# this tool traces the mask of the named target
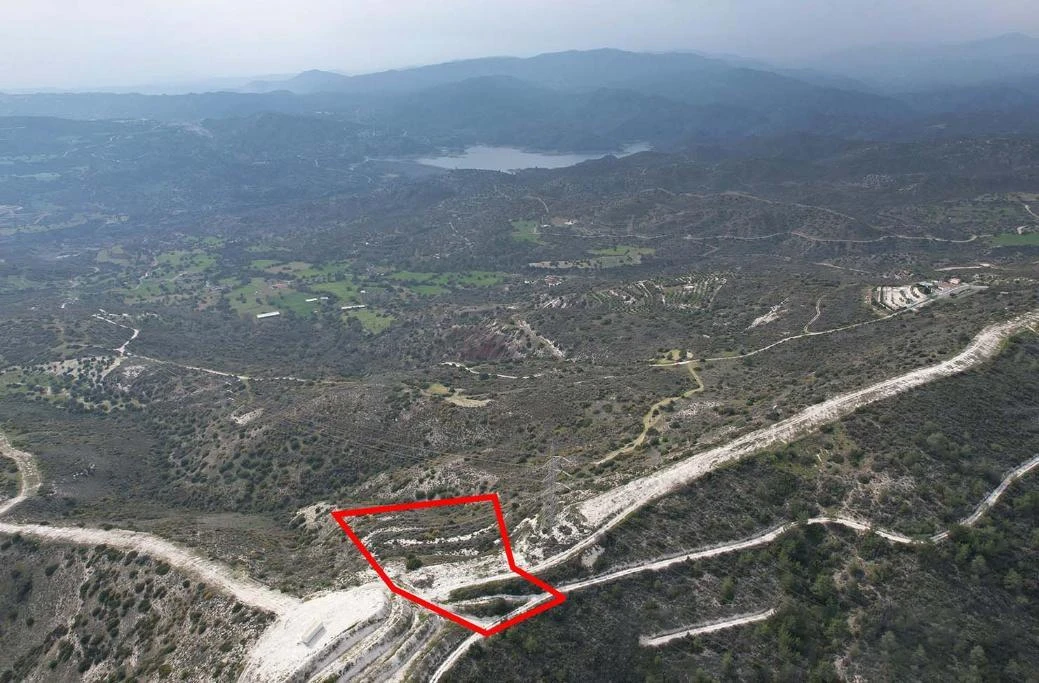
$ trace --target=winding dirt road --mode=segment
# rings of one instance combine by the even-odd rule
[[[30,454],[14,448],[4,434],[0,433],[0,456],[10,458],[15,462],[19,472],[19,491],[17,495],[5,501],[0,501],[0,516],[2,516],[25,500],[38,492],[41,484],[41,476],[33,458]]]
[[[119,347],[113,349],[119,357],[123,357],[127,355],[127,346],[132,342],[137,339],[140,333],[139,329],[117,322],[105,316],[108,313],[102,310],[105,315],[97,314],[92,314],[94,318],[110,324],[124,329],[131,330],[132,336]]]
[[[100,529],[0,522],[0,534],[19,534],[45,540],[84,545],[106,545],[123,550],[132,550],[166,562],[229,594],[244,604],[280,615],[292,610],[303,602],[298,599],[270,589],[251,579],[240,575],[230,568],[200,555],[197,551],[185,548],[153,535],[141,532],[115,529],[109,530]],[[21,503],[38,492],[41,482],[39,470],[32,456],[11,446],[5,435],[0,434],[0,454],[14,460],[19,470],[21,483],[19,495],[0,504],[0,515],[4,515]]]
[[[311,666],[314,659],[336,653],[351,642],[354,634],[365,635],[368,627],[375,628],[380,617],[400,610],[390,608],[388,590],[379,582],[373,582],[351,589],[314,596],[305,601],[270,588],[221,563],[199,553],[148,533],[117,529],[103,529],[0,522],[0,534],[20,535],[53,542],[95,546],[102,545],[126,551],[134,551],[165,562],[177,569],[229,595],[243,604],[274,614],[277,618],[253,648],[241,680],[253,682],[274,682],[286,680]],[[38,492],[41,482],[40,472],[32,456],[13,447],[4,435],[0,433],[0,455],[13,459],[20,471],[20,495],[0,503],[0,517]],[[300,636],[315,623],[323,624],[321,633],[306,644],[300,642]]]
[[[679,639],[727,629],[743,625],[767,620],[776,614],[775,608],[754,613],[741,615],[723,620],[660,635],[640,638],[640,645],[647,647],[659,647]]]
[[[535,573],[563,564],[596,544],[605,534],[641,508],[675,491],[718,468],[769,448],[793,442],[824,425],[841,418],[862,407],[900,394],[933,381],[958,374],[996,357],[1004,341],[1013,335],[1039,322],[1039,311],[1033,311],[1008,321],[991,325],[980,331],[961,352],[952,358],[832,398],[807,408],[786,419],[738,438],[724,445],[694,454],[666,468],[565,507],[558,515],[559,520],[578,526],[581,532],[571,546],[550,556],[543,555],[539,546],[521,540],[514,548],[520,563]],[[472,581],[472,587],[511,578],[504,574],[496,574]]]
[[[837,333],[888,320],[904,313],[915,309],[918,307],[907,307],[895,312],[876,318],[835,328],[813,332],[809,331],[786,337],[760,348],[742,354],[660,363],[654,363],[652,367],[663,367],[683,365],[694,363],[727,361],[738,360],[754,356],[794,340]],[[817,319],[813,318],[809,325]]]
[[[84,545],[105,545],[127,551],[132,550],[166,562],[184,572],[192,575],[232,596],[244,604],[280,615],[289,612],[302,602],[298,599],[271,589],[253,580],[238,574],[226,566],[201,556],[196,552],[147,533],[116,529],[108,530],[88,528],[62,527],[33,524],[15,524],[0,522],[0,533],[27,536],[45,540]]]
[[[666,417],[662,410],[676,401],[690,398],[695,395],[704,391],[705,386],[702,380],[695,370],[694,365],[687,365],[690,373],[698,386],[678,396],[665,398],[653,404],[642,418],[642,430],[636,438],[627,444],[609,453],[594,464],[601,465],[614,459],[620,455],[634,451],[645,443],[650,429],[655,427]]]
[[[579,503],[576,507],[586,526],[596,530],[581,545],[587,546],[631,513],[693,481],[714,469],[770,447],[791,442],[824,425],[847,415],[859,408],[900,394],[919,386],[960,373],[995,357],[1004,341],[1014,334],[1039,322],[1039,311],[1034,311],[1009,321],[987,326],[958,354],[950,359],[885,380],[861,389],[845,393],[812,406],[791,417],[741,437],[723,446],[693,455],[674,465],[651,475],[643,477]],[[572,557],[575,553],[572,548],[564,553]]]
[[[970,516],[961,521],[962,526],[973,526],[988,510],[992,508],[1010,485],[1015,481],[1039,466],[1039,454],[1014,470],[1001,481],[1000,485],[989,494],[977,507]],[[936,542],[943,540],[948,537],[949,531],[943,531],[933,536],[932,540]]]
[[[749,538],[700,549],[623,568],[592,577],[558,585],[558,589],[566,594],[617,581],[646,572],[663,570],[676,565],[760,547],[771,543],[798,526],[823,525],[844,526],[863,533],[873,533],[891,542],[904,545],[918,545],[941,542],[948,538],[949,530],[940,532],[925,540],[911,538],[894,531],[876,527],[867,522],[840,516],[810,518],[802,523],[788,522]],[[775,608],[760,612],[739,616],[678,631],[640,639],[642,646],[658,647],[683,637],[721,630],[767,619],[776,613]],[[1039,466],[1039,456],[1035,456],[1010,472],[992,492],[980,503],[972,514],[961,521],[960,526],[974,526],[985,513],[992,508],[1012,483]],[[438,681],[483,637],[475,634],[458,645],[441,664],[432,677],[431,683]],[[552,596],[543,595],[524,602],[499,620],[503,621],[546,601]]]
[[[718,235],[699,237],[686,236],[686,240],[699,242],[713,240],[755,241],[790,236],[812,242],[824,243],[868,244],[881,242],[892,239],[963,244],[970,243],[985,237],[993,237],[989,234],[973,234],[965,239],[951,239],[928,236],[917,236],[897,234],[893,233],[870,239],[830,238],[811,235],[798,231],[786,231],[757,236]]]
[[[815,307],[815,314],[806,324],[803,329],[804,333],[808,335],[811,331],[810,328],[821,316],[821,304],[825,296],[824,294],[816,300]]]
[[[115,369],[125,357],[133,357],[159,364],[168,365],[192,371],[243,381],[281,381],[301,383],[313,383],[325,385],[337,385],[353,382],[346,380],[303,378],[292,376],[275,376],[267,377],[233,373],[200,366],[195,366],[177,362],[131,353],[127,350],[127,346],[138,338],[140,334],[140,330],[113,320],[106,316],[113,315],[101,309],[101,314],[93,314],[92,317],[112,325],[132,331],[131,337],[119,347],[112,349],[118,356],[115,363],[106,370],[105,375]]]

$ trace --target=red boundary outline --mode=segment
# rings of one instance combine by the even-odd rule
[[[330,513],[382,580],[392,592],[420,605],[466,628],[486,637],[502,631],[560,604],[566,600],[566,595],[549,584],[517,566],[513,554],[499,497],[495,492],[488,494],[350,509],[335,510]],[[553,599],[539,605],[489,628],[484,627],[406,590],[396,585],[346,521],[347,517],[458,505],[489,502],[493,505],[508,565],[513,572],[552,595]]]

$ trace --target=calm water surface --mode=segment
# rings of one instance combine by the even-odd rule
[[[450,169],[463,169],[490,170],[508,172],[522,169],[537,168],[551,169],[571,166],[584,161],[601,158],[611,154],[620,157],[649,150],[649,145],[640,143],[628,146],[618,152],[584,153],[566,153],[534,152],[508,147],[478,146],[468,147],[461,155],[428,157],[415,160],[417,163]]]

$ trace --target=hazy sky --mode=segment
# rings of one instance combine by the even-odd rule
[[[1039,36],[1039,15],[1035,0],[0,0],[0,88],[114,86],[231,76],[291,73],[310,68],[360,72],[467,57],[508,54],[524,56],[549,51],[610,46],[629,49],[687,49],[786,60],[857,44],[890,41],[932,41],[974,39],[1017,30]]]

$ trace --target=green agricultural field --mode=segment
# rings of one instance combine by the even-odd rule
[[[440,274],[428,272],[399,271],[388,275],[388,279],[406,282],[428,283],[436,278]]]
[[[113,247],[100,249],[97,253],[95,260],[100,263],[113,263],[121,265],[128,265],[132,262],[130,257],[122,246],[117,245]]]
[[[172,297],[178,300],[201,297],[205,284],[205,274],[213,269],[217,260],[214,255],[199,249],[173,250],[160,253],[155,258],[155,265],[145,277],[131,269],[124,271],[122,282],[132,282],[138,277],[142,278],[130,286],[113,289],[112,293],[121,297],[126,304],[152,303],[165,300]],[[129,256],[123,252],[114,250],[98,253],[98,260],[127,266],[130,262]]]
[[[273,308],[284,312],[288,310],[300,316],[310,315],[324,306],[328,305],[329,301],[315,301],[309,302],[305,300],[315,298],[314,294],[288,289],[280,289],[267,298],[268,302]]]
[[[275,287],[273,283],[261,278],[251,278],[247,284],[239,286],[229,292],[226,297],[232,308],[241,315],[254,315],[275,310],[293,310],[297,312],[303,311],[305,306],[311,306],[302,301],[310,296],[287,287]],[[310,312],[308,307],[305,312]]]
[[[518,242],[524,242],[538,244],[543,244],[540,238],[537,221],[531,220],[515,220],[511,222],[513,230],[511,234],[512,239]]]
[[[296,273],[297,277],[305,279],[322,278],[345,275],[350,275],[352,263],[348,261],[336,261],[330,263],[319,265],[313,265]]]
[[[388,279],[404,284],[412,292],[422,295],[437,295],[453,289],[477,287],[488,287],[500,284],[505,281],[505,274],[491,271],[466,271],[441,273],[398,271],[389,275]]]
[[[315,292],[325,293],[333,295],[342,303],[356,303],[360,301],[360,288],[351,278],[329,282],[325,282],[308,285],[308,289]]]
[[[256,270],[261,270],[273,274],[301,280],[310,280],[348,273],[350,264],[343,261],[339,261],[321,265],[316,265],[302,261],[284,261],[273,259],[260,259],[251,261],[250,266]]]
[[[350,311],[343,312],[343,318],[353,318],[359,321],[366,331],[371,334],[376,335],[382,332],[391,326],[395,320],[394,316],[369,309],[358,309]]]
[[[223,246],[226,241],[222,238],[214,236],[204,236],[191,241],[203,248],[217,248]]]
[[[149,278],[142,280],[139,284],[129,288],[120,289],[113,292],[122,296],[125,303],[129,304],[151,302],[164,297],[186,294],[175,285],[163,279]]]
[[[450,290],[439,280],[441,274],[420,272],[400,271],[389,274],[388,279],[405,287],[409,292],[422,296],[433,296],[445,293]]]
[[[77,213],[65,221],[32,223],[0,228],[0,236],[7,237],[17,235],[37,234],[81,226],[91,220],[113,220],[121,223],[125,217],[108,216],[103,214],[89,213]]]
[[[10,292],[28,290],[35,288],[35,284],[27,279],[23,276],[7,276],[5,277],[0,277],[0,292]]]
[[[175,250],[159,254],[156,258],[157,264],[166,270],[179,272],[200,273],[209,269],[216,264],[216,256],[202,250]]]
[[[995,236],[992,241],[995,246],[1015,247],[1028,246],[1039,246],[1039,233],[1033,233],[1017,234],[1009,233]]]
[[[436,296],[450,291],[445,287],[432,284],[424,284],[422,285],[414,285],[408,288],[410,291],[421,296]]]
[[[137,284],[130,287],[112,289],[111,293],[121,297],[124,303],[129,304],[152,303],[165,300],[179,300],[199,298],[203,295],[204,281],[197,273],[187,273],[182,276],[160,277],[151,277],[143,279]]]
[[[248,283],[238,286],[227,293],[226,298],[233,309],[241,315],[254,314],[270,310],[265,303],[266,296],[262,293],[267,289],[267,282],[261,278],[252,278]]]
[[[655,249],[651,248],[626,245],[615,246],[615,247],[591,250],[589,253],[599,256],[634,256],[651,255],[655,254]]]

